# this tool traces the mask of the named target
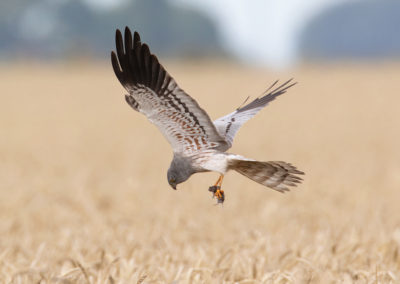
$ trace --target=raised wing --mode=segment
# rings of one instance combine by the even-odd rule
[[[244,123],[254,116],[263,108],[270,102],[274,100],[278,96],[285,93],[287,89],[291,87],[297,83],[292,81],[291,79],[275,88],[274,88],[279,81],[275,81],[264,93],[264,96],[256,99],[250,103],[242,107],[240,107],[233,112],[214,121],[214,125],[216,126],[217,130],[222,137],[224,137],[228,144],[228,149],[232,146],[234,138],[237,132]]]
[[[150,53],[149,47],[141,42],[139,34],[135,32],[133,37],[128,27],[126,27],[124,41],[120,31],[116,30],[116,52],[111,52],[112,65],[115,73],[120,82],[129,93],[126,97],[126,100],[131,107],[145,115],[150,121],[156,125],[170,143],[174,152],[182,153],[186,155],[206,149],[225,149],[227,145],[226,141],[220,136],[211,120],[205,111],[198,105],[196,101],[179,88],[174,79],[170,76],[159,62],[156,56]]]

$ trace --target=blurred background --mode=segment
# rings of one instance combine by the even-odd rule
[[[0,0],[0,283],[143,283],[179,283],[399,283],[400,275],[400,130],[400,1],[288,0]],[[284,195],[259,185],[236,173],[227,173],[223,186],[227,201],[218,207],[207,188],[219,178],[217,173],[198,173],[172,191],[165,177],[173,154],[170,146],[157,129],[124,102],[125,91],[114,75],[110,62],[110,51],[114,49],[115,28],[137,30],[173,77],[214,119],[234,111],[247,97],[256,98],[277,79],[285,81],[293,77],[298,83],[269,105],[241,128],[230,151],[257,160],[290,162],[306,173],[303,184]]]
[[[165,57],[177,58],[194,57],[216,57],[273,68],[283,68],[307,61],[359,60],[387,60],[398,59],[400,55],[400,38],[397,33],[400,22],[400,2],[393,0],[312,0],[308,1],[296,0],[281,1],[277,0],[254,0],[250,2],[243,0],[234,1],[224,0],[214,1],[208,0],[56,0],[6,0],[1,3],[0,20],[0,60],[12,61],[16,59],[47,60],[58,60],[76,58],[89,58],[103,60],[108,60],[109,52],[114,47],[113,37],[115,29],[128,26],[139,32],[155,53]]]

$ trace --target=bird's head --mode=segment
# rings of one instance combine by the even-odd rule
[[[167,177],[169,185],[175,190],[176,190],[176,187],[178,183],[177,184],[177,180],[176,175],[172,174],[169,170],[167,176]]]
[[[173,189],[176,189],[176,186],[181,183],[187,180],[194,172],[192,169],[191,165],[188,161],[187,159],[183,159],[176,156],[175,156],[168,170],[167,176],[168,182]]]
[[[185,181],[190,177],[188,175],[187,177],[184,173],[172,168],[171,167],[168,171],[167,176],[168,182],[173,189],[176,190],[177,185]]]

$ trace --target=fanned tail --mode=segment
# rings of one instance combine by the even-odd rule
[[[258,183],[283,193],[286,191],[289,191],[289,186],[297,186],[303,179],[297,175],[304,175],[304,172],[298,170],[292,165],[288,163],[280,161],[260,162],[258,161],[242,160],[235,159],[230,161],[229,168],[232,169]]]

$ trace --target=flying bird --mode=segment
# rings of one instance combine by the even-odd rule
[[[171,145],[173,150],[173,158],[167,173],[168,184],[174,189],[192,175],[201,172],[218,172],[220,175],[216,183],[209,189],[221,204],[225,199],[225,195],[221,187],[224,176],[229,170],[233,170],[249,178],[258,183],[280,192],[288,191],[290,186],[295,186],[303,180],[298,175],[304,174],[289,163],[278,161],[261,162],[238,155],[225,152],[232,146],[235,135],[242,125],[278,96],[283,94],[295,84],[290,80],[280,85],[276,82],[260,97],[213,122],[205,111],[199,106],[197,102],[178,86],[176,82],[159,62],[156,56],[150,52],[148,45],[142,42],[137,31],[133,34],[126,26],[124,39],[120,30],[116,29],[116,53],[112,50],[111,55],[112,65],[117,78],[128,93],[124,96],[128,104],[135,110],[145,115],[152,123],[156,125]]]

